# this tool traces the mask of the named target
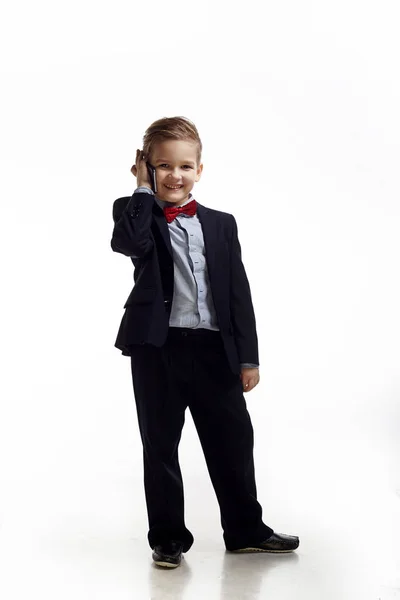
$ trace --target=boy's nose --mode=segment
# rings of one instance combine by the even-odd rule
[[[180,179],[179,175],[174,175],[168,179],[168,182],[172,184],[170,185],[178,184],[180,180]]]

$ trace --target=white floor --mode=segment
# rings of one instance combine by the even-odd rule
[[[255,390],[246,396],[255,431],[255,454],[258,495],[263,506],[265,522],[279,532],[300,535],[300,548],[290,555],[234,555],[225,552],[216,501],[189,411],[180,448],[186,496],[186,522],[196,541],[178,569],[165,571],[153,566],[147,539],[147,524],[142,481],[141,449],[127,371],[119,398],[105,388],[95,408],[82,394],[72,394],[73,377],[58,394],[58,402],[52,404],[50,390],[43,388],[44,396],[34,392],[36,399],[8,440],[13,440],[13,455],[8,458],[1,498],[0,529],[0,597],[5,600],[39,597],[43,600],[162,599],[242,599],[270,598],[274,600],[390,600],[400,598],[400,490],[397,435],[379,438],[383,427],[375,420],[358,420],[313,409],[314,421],[295,411],[285,414],[284,402],[262,402],[264,392]],[[269,420],[273,415],[274,427],[266,434]],[[122,360],[121,373],[129,364]]]

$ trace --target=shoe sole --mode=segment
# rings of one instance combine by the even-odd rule
[[[154,563],[159,566],[164,567],[170,568],[174,568],[178,567],[180,563],[179,564],[175,564],[165,561],[158,561],[154,560]]]
[[[258,548],[248,547],[249,548],[245,548],[236,550],[233,550],[228,552],[239,553],[288,553],[292,552],[297,548],[285,550],[270,550]]]

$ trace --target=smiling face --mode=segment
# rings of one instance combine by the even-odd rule
[[[159,199],[173,204],[178,206],[182,204],[187,200],[195,182],[199,181],[203,168],[203,164],[197,165],[197,145],[195,142],[182,140],[167,140],[154,143],[149,162],[156,168],[156,178],[158,191],[156,195]]]

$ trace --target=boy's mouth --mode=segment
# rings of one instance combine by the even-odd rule
[[[169,186],[165,184],[165,186],[168,190],[172,191],[176,191],[182,188],[183,187],[182,185],[178,186]]]

